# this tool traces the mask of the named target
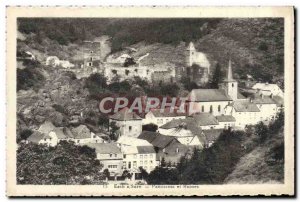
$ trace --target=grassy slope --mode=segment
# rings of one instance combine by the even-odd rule
[[[274,161],[274,148],[279,145],[283,143],[284,139],[283,135],[283,131],[279,132],[281,133],[275,134],[264,143],[260,145],[255,148],[249,153],[242,157],[232,173],[226,178],[225,183],[231,184],[240,183],[246,183],[250,184],[261,183],[283,183],[284,175],[283,177],[284,161]]]

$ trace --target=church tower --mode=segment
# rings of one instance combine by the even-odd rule
[[[221,86],[226,92],[233,100],[233,101],[237,100],[238,84],[238,83],[234,78],[233,80],[232,71],[231,60],[229,60],[227,76],[228,77],[224,79],[222,84]]]
[[[192,66],[194,61],[192,60],[194,60],[194,56],[196,51],[194,44],[191,42],[190,41],[189,45],[186,50],[187,54],[186,52],[186,66],[190,67]]]

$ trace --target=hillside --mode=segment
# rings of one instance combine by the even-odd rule
[[[274,183],[283,183],[284,177],[284,161],[282,156],[284,149],[284,137],[282,129],[279,133],[275,134],[263,144],[256,147],[254,150],[242,157],[235,167],[232,173],[225,179],[225,183],[230,184],[245,184]]]
[[[132,54],[136,57],[149,53],[151,54],[142,61],[148,65],[166,62],[174,63],[180,67],[183,63],[184,59],[185,45],[191,41],[194,41],[197,49],[207,54],[214,68],[216,63],[220,63],[222,67],[226,67],[230,57],[233,63],[233,67],[237,76],[244,76],[250,73],[257,79],[264,81],[271,81],[275,82],[283,80],[283,67],[284,60],[283,58],[284,50],[283,32],[284,28],[282,19],[181,19],[87,19],[76,19],[18,19],[18,30],[28,38],[18,41],[19,49],[31,49],[33,53],[37,54],[43,59],[43,54],[50,55],[57,55],[62,59],[73,60],[77,60],[81,58],[80,51],[80,46],[83,40],[89,40],[104,35],[111,36],[112,52],[118,54],[119,51],[124,51],[129,46],[136,48],[137,52]]]

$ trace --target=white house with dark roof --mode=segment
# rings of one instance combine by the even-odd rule
[[[266,96],[272,96],[270,95],[284,97],[284,94],[280,87],[276,84],[262,83],[256,83],[256,84],[252,86],[252,89],[256,90],[257,92]]]
[[[144,119],[143,120],[143,125],[152,123],[153,124],[157,125],[158,127],[172,120],[179,119],[185,119],[185,114],[175,112],[175,110],[173,111],[172,112],[169,108],[164,110],[158,109],[153,109],[146,114]]]
[[[225,115],[221,114],[223,115],[216,116],[216,120],[217,119],[219,123],[219,127],[217,128],[219,128],[222,129],[220,128],[226,129],[230,127],[230,128],[234,128],[235,127],[236,119],[231,115]]]
[[[154,170],[157,165],[156,158],[156,153],[152,144],[145,140],[136,138],[134,137],[122,136],[117,140],[117,145],[120,147],[123,154],[123,169],[133,173],[138,173],[140,172],[139,167],[145,168],[144,169],[148,172],[152,172],[150,171]]]
[[[264,121],[262,122],[268,123],[273,120],[274,120],[278,112],[277,104],[272,95],[271,96],[267,96],[263,94],[255,94],[253,98],[251,98],[251,101],[256,104],[260,111],[259,117],[260,121]]]
[[[213,129],[223,128],[224,127],[220,126],[218,121],[215,116],[214,116],[210,113],[196,113],[198,114],[193,114],[192,118],[194,119],[198,126],[200,126],[202,130],[206,130]]]
[[[225,114],[233,116],[236,120],[235,127],[238,128],[244,129],[246,125],[252,125],[257,124],[260,120],[260,110],[257,106],[256,104],[249,100],[245,100],[247,101],[236,101],[233,103],[225,107]]]
[[[74,141],[75,144],[79,144],[94,143],[103,143],[103,139],[97,135],[90,131],[88,127],[84,125],[80,125],[76,127],[71,129],[71,132],[73,136],[74,137],[68,139]]]
[[[142,118],[135,113],[136,112],[132,112],[126,107],[121,110],[113,115],[109,117],[109,123],[115,122],[117,127],[119,127],[120,135],[120,136],[137,137],[142,131]]]
[[[180,120],[173,120],[165,124],[158,128],[158,132],[163,135],[168,136],[175,137],[181,144],[189,146],[195,146],[199,148],[203,148],[205,140],[203,134],[202,129],[194,118],[188,117],[188,118]]]
[[[123,165],[123,155],[120,148],[118,147],[116,143],[86,143],[88,144],[84,144],[89,147],[94,148],[97,156],[97,158],[103,166],[101,170],[103,172],[106,168],[110,172],[110,176],[118,176],[122,175],[123,171],[122,167]]]

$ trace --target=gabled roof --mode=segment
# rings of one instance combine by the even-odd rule
[[[35,143],[40,143],[38,142],[46,136],[46,135],[38,131],[34,131],[27,139],[29,141]]]
[[[221,101],[230,101],[233,99],[228,95],[227,95],[225,91],[222,89],[193,89],[189,95],[189,101],[200,102],[204,102]]]
[[[130,146],[151,146],[151,144],[147,141],[145,140],[132,137],[125,136],[121,136],[117,141],[118,144]]]
[[[68,137],[64,134],[64,133],[62,129],[58,128],[55,128],[55,129],[51,131],[55,132],[56,135],[58,139],[64,139]]]
[[[150,144],[158,135],[162,135],[156,132],[148,131],[142,131],[142,133],[137,137],[140,139],[142,139],[148,141]]]
[[[266,91],[271,91],[275,88],[279,89],[278,88],[280,87],[276,84],[262,83],[257,83],[251,88],[254,89],[258,89]]]
[[[280,107],[284,105],[284,99],[282,97],[278,96],[273,96],[273,99],[278,107]]]
[[[39,127],[38,131],[45,134],[49,134],[52,130],[56,129],[56,128],[50,121],[46,121]]]
[[[62,129],[64,133],[67,138],[74,138],[74,135],[69,128],[63,127]]]
[[[172,136],[159,135],[150,143],[154,146],[160,148],[164,148],[171,143],[171,142],[175,140],[177,142],[179,141],[177,140]]]
[[[118,147],[116,143],[87,143],[89,144],[84,144],[87,146],[95,149],[96,151],[96,153],[103,154],[120,154],[121,152],[120,148]]]
[[[181,129],[190,130],[192,134],[197,135],[197,134],[201,134],[202,129],[201,128],[198,124],[196,120],[190,117],[185,118],[187,119],[181,119],[173,120],[161,126],[160,128],[165,129]]]
[[[118,112],[113,115],[110,116],[110,119],[122,121],[137,120],[141,120],[143,119],[134,112],[132,112],[126,107],[124,108]]]
[[[171,110],[168,108],[166,109],[161,112],[161,110],[159,109],[153,109],[151,110],[152,114],[156,117],[174,117],[181,116],[185,116],[184,114],[180,114],[176,112],[175,111],[174,109],[171,113]]]
[[[137,146],[138,153],[141,154],[156,153],[153,146],[152,145],[150,146]]]
[[[216,141],[220,135],[223,131],[223,129],[210,129],[212,130],[207,130],[203,131],[204,134],[206,138],[207,143],[211,141]]]
[[[72,131],[71,129],[73,135],[75,139],[84,139],[89,138],[91,137],[90,130],[86,127],[88,126],[82,125],[77,126],[79,127],[73,128],[72,127]]]
[[[257,93],[256,93],[251,96],[253,103],[258,104],[276,104],[275,100],[269,96],[264,95]]]
[[[194,114],[193,117],[198,125],[201,126],[217,125],[219,124],[217,119],[210,113],[197,113],[199,114]]]
[[[247,100],[248,101],[235,101],[233,104],[233,108],[236,110],[234,111],[241,112],[260,112],[260,111],[256,104],[251,102]]]
[[[236,120],[233,116],[229,115],[219,115],[221,116],[216,116],[216,119],[220,122],[235,122]]]

